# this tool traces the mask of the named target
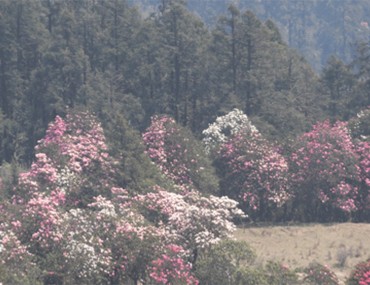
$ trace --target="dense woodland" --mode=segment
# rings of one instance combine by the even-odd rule
[[[286,43],[276,24],[230,3],[211,25],[189,10],[185,0],[164,0],[150,13],[126,0],[32,0],[0,0],[0,159],[1,163],[0,282],[7,284],[231,284],[337,284],[335,277],[324,283],[313,283],[312,271],[329,277],[328,269],[317,264],[303,272],[306,277],[303,281],[277,263],[250,267],[255,257],[248,245],[228,240],[236,224],[243,225],[253,222],[340,222],[345,221],[366,222],[370,221],[370,109],[370,46],[368,41],[353,41],[351,57],[342,60],[332,55],[319,74],[298,51]],[[370,263],[363,263],[348,284],[360,284],[370,271]],[[212,270],[219,265],[231,274],[220,277]]]
[[[187,5],[189,9],[198,15],[204,20],[206,24],[212,27],[216,24],[221,14],[224,14],[228,7],[231,3],[236,6],[239,10],[250,10],[261,19],[266,20],[271,19],[278,27],[285,42],[291,47],[298,49],[305,58],[315,70],[320,71],[324,67],[329,59],[333,54],[348,64],[352,59],[355,48],[354,42],[363,41],[368,41],[370,34],[369,24],[370,10],[370,3],[365,0],[347,0],[343,1],[331,0],[308,0],[302,1],[280,0],[206,0],[199,1],[195,0],[188,0]],[[162,0],[132,0],[129,2],[137,4],[144,13],[149,13],[162,4]]]
[[[285,44],[275,24],[271,21],[263,22],[252,13],[233,6],[224,11],[213,28],[208,28],[200,18],[189,12],[183,1],[164,1],[161,7],[152,14],[144,18],[135,7],[130,6],[124,1],[49,1],[1,1],[1,112],[1,149],[0,160],[8,162],[15,161],[28,165],[32,162],[34,145],[43,135],[47,125],[57,114],[64,115],[67,109],[82,106],[94,111],[105,125],[115,126],[118,115],[125,118],[134,129],[145,129],[152,114],[168,114],[198,135],[217,115],[224,114],[236,107],[242,109],[263,133],[276,139],[283,139],[309,129],[310,124],[324,118],[347,119],[369,104],[366,88],[368,57],[369,48],[366,42],[357,43],[357,50],[349,67],[336,58],[330,59],[320,75],[316,74],[300,54]]]

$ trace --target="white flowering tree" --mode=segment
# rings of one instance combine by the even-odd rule
[[[143,214],[164,229],[166,238],[169,243],[179,244],[189,252],[191,261],[195,264],[197,257],[198,249],[205,248],[217,243],[222,239],[230,237],[235,229],[233,219],[240,219],[245,217],[244,213],[238,208],[238,202],[229,198],[212,196],[206,197],[202,196],[199,192],[195,191],[190,192],[184,195],[174,193],[170,193],[158,187],[153,192],[143,195],[137,196],[136,199]]]
[[[250,121],[247,116],[240,110],[235,108],[232,111],[225,115],[220,117],[217,117],[214,123],[210,124],[209,127],[202,132],[204,137],[203,142],[208,153],[213,151],[222,144],[226,142],[230,137],[235,135],[242,130],[252,133],[257,133],[258,131],[254,125]]]

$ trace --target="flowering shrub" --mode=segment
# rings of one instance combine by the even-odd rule
[[[238,200],[247,213],[259,213],[260,217],[264,216],[268,208],[272,206],[282,206],[290,197],[288,186],[288,164],[284,157],[257,132],[250,132],[242,130],[220,146],[219,157],[216,161],[219,172],[222,176],[221,183],[221,187],[222,193]]]
[[[358,195],[358,189],[357,185],[360,180],[360,169],[358,165],[358,156],[347,127],[345,123],[338,122],[332,126],[327,120],[314,126],[312,131],[301,136],[297,141],[293,148],[290,158],[290,167],[292,174],[292,182],[293,186],[296,190],[296,197],[301,201],[300,205],[307,205],[307,213],[311,213],[311,219],[317,217],[319,209],[325,204],[329,209],[338,209],[347,213],[352,212],[357,210],[356,200]]]
[[[288,165],[284,158],[257,130],[251,123],[246,115],[238,109],[235,109],[223,117],[218,117],[214,123],[209,125],[207,129],[203,131],[203,142],[208,152],[210,152],[215,160],[215,164],[219,174],[221,193],[239,201],[242,209],[252,216],[258,215],[265,220],[269,208],[283,205],[290,197],[288,186]]]
[[[131,279],[135,283],[142,281],[158,284],[197,284],[196,280],[190,273],[191,266],[184,260],[191,261],[192,250],[215,242],[227,235],[234,227],[230,219],[242,215],[236,206],[236,202],[226,198],[202,197],[193,187],[197,186],[197,176],[191,173],[200,165],[188,159],[196,155],[187,156],[192,151],[184,149],[182,159],[187,163],[198,165],[189,172],[189,180],[177,180],[174,177],[180,173],[175,171],[173,177],[183,190],[191,187],[192,191],[184,191],[186,195],[171,193],[164,190],[139,196],[117,186],[116,179],[116,161],[109,156],[102,129],[94,117],[86,112],[67,116],[66,121],[59,117],[49,126],[45,136],[36,147],[36,158],[29,171],[21,173],[11,199],[2,201],[0,208],[2,219],[0,226],[0,256],[5,268],[21,260],[35,260],[35,266],[45,275],[41,278],[45,283],[88,284],[118,284],[124,280]],[[184,244],[189,250],[177,251],[176,244]],[[166,280],[161,279],[164,271]]]
[[[350,276],[347,282],[348,285],[369,285],[370,283],[370,260],[367,261],[363,262],[362,262],[356,265],[354,270],[352,271]]]
[[[289,285],[298,284],[298,277],[296,273],[297,272],[292,271],[288,266],[281,263],[270,261],[266,264],[266,266],[265,271],[267,276],[268,284],[271,285],[275,285],[273,284],[280,285],[280,284]],[[327,283],[323,283],[321,284],[325,284]]]
[[[96,214],[84,209],[73,209],[63,214],[65,237],[64,235],[63,244],[59,247],[63,255],[65,276],[72,280],[87,281],[92,283],[103,276],[107,276],[111,273],[112,263],[113,263],[111,255],[110,247],[104,242],[102,234],[105,232],[100,230],[102,228],[106,228],[106,225],[99,225],[95,215]]]
[[[176,285],[195,285],[199,284],[198,280],[193,276],[191,271],[192,265],[185,261],[186,256],[182,247],[174,244],[170,244],[166,246],[166,252],[164,253],[157,259],[152,261],[151,265],[149,268],[149,275],[154,282],[159,285],[167,285],[171,284]]]
[[[190,191],[195,188],[203,192],[213,193],[217,188],[217,178],[212,172],[211,164],[206,155],[202,146],[195,139],[190,132],[176,124],[175,120],[167,116],[153,116],[151,124],[142,136],[147,149],[147,154],[159,168],[165,176],[175,183],[184,193]]]
[[[28,251],[26,246],[22,244],[14,232],[10,229],[5,229],[3,224],[0,233],[0,283],[4,281],[4,284],[41,284],[36,280],[40,278],[41,273],[39,269],[35,264],[35,256]],[[14,223],[17,223],[16,227],[20,226],[18,221]]]
[[[25,208],[22,214],[22,224],[25,226],[21,227],[23,231],[21,236],[25,239],[25,235],[32,233],[29,242],[38,249],[43,248],[52,248],[62,240],[63,236],[61,212],[59,208],[61,199],[63,202],[63,193],[60,200],[58,196],[60,194],[55,191],[48,195],[43,194],[45,193],[35,193],[31,199],[25,204]]]
[[[333,271],[328,268],[330,267],[322,265],[318,263],[312,263],[304,270],[305,276],[304,280],[310,284],[319,285],[338,285],[339,281],[337,277]]]
[[[15,200],[27,200],[31,198],[33,193],[40,190],[49,192],[54,189],[65,195],[66,202],[69,204],[76,204],[81,203],[86,205],[93,196],[99,193],[104,193],[108,194],[114,173],[112,167],[114,163],[108,154],[103,131],[95,117],[88,113],[69,114],[65,120],[57,116],[54,122],[50,123],[45,136],[36,147],[36,160],[32,165],[30,171],[20,174],[18,187],[14,197]]]
[[[249,133],[258,133],[257,129],[252,125],[247,116],[240,110],[235,108],[235,109],[223,116],[216,118],[215,122],[209,125],[209,127],[202,132],[204,137],[203,142],[206,148],[207,152],[211,152],[218,148],[219,146],[227,141],[229,137],[236,135],[239,131],[243,130]]]
[[[57,115],[55,121],[50,124],[43,139],[39,141],[36,150],[41,150],[46,147],[53,146],[57,146],[60,153],[68,158],[68,163],[71,169],[79,173],[84,169],[91,167],[94,162],[100,163],[105,166],[109,166],[107,159],[108,158],[107,147],[102,127],[101,126],[94,116],[87,112],[82,112],[74,114],[68,114],[65,121]]]
[[[154,218],[158,225],[163,225],[166,231],[166,235],[170,242],[174,242],[182,245],[186,249],[192,250],[207,247],[218,242],[223,238],[229,237],[231,233],[235,230],[235,226],[231,220],[235,218],[241,218],[245,215],[237,207],[237,202],[226,197],[219,198],[214,196],[206,197],[201,196],[198,192],[193,191],[183,195],[168,192],[157,187],[156,192],[149,193],[145,195],[141,195],[136,198],[139,204],[141,209],[145,211],[149,219]]]
[[[53,278],[63,273],[64,277],[83,282],[94,282],[98,276],[108,276],[111,264],[109,248],[101,248],[99,242],[98,227],[88,219],[94,217],[90,211],[83,210],[79,207],[87,207],[89,202],[96,200],[97,191],[108,197],[113,181],[113,162],[108,155],[103,132],[99,124],[93,116],[88,113],[69,114],[65,120],[59,117],[49,126],[44,139],[40,140],[36,148],[35,162],[31,166],[30,170],[19,175],[18,184],[15,188],[10,203],[3,203],[2,212],[7,214],[7,220],[20,243],[19,248],[24,248],[28,254],[34,255],[41,269],[48,272],[46,278]],[[73,268],[68,264],[74,264]]]
[[[243,267],[250,267],[256,258],[256,254],[254,252],[246,242],[233,240],[229,239],[225,239],[216,245],[212,245],[210,248],[201,251],[195,274],[201,284],[210,285],[238,284],[235,279],[237,271],[238,271]]]

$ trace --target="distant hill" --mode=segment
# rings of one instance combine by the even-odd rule
[[[332,54],[346,62],[352,60],[353,46],[357,41],[368,41],[370,36],[370,1],[366,0],[307,0],[303,1],[291,0],[187,0],[188,7],[197,14],[209,25],[215,25],[219,16],[226,13],[228,6],[232,3],[242,10],[250,10],[262,20],[271,19],[279,28],[284,40],[292,47],[298,49],[311,64],[316,71],[320,71]],[[163,0],[131,0],[132,3],[140,5],[144,10],[149,11],[155,9],[160,6]]]

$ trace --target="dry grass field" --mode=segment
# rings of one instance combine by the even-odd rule
[[[328,265],[337,275],[343,285],[354,265],[370,257],[370,224],[341,223],[343,224],[313,224],[293,226],[280,226],[254,227],[238,229],[234,236],[238,239],[246,241],[255,251],[258,257],[257,261],[263,263],[268,260],[279,261],[287,265],[292,269],[306,266],[311,262],[316,261],[324,265]]]

